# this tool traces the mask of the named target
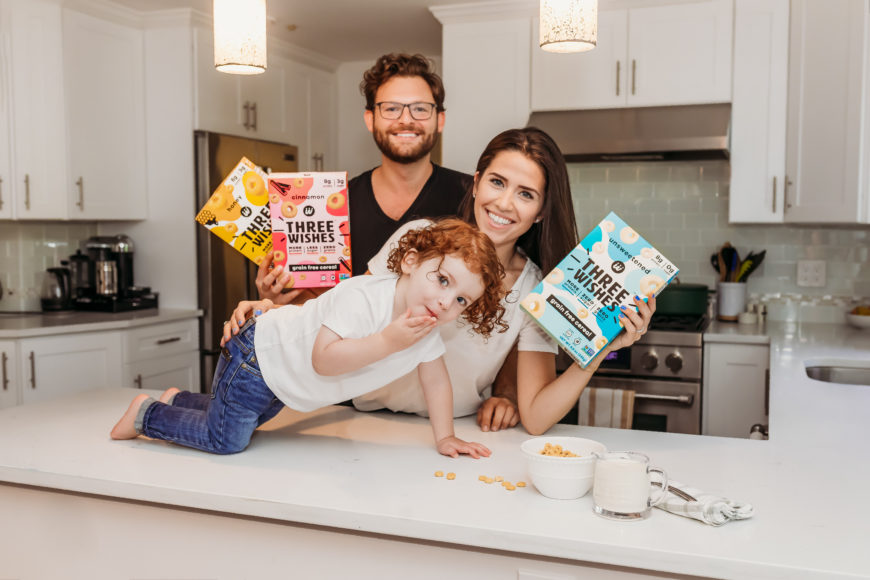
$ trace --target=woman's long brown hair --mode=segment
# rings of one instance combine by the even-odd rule
[[[481,155],[476,168],[477,174],[481,179],[494,158],[503,151],[515,151],[520,152],[539,166],[545,175],[545,187],[540,222],[534,224],[518,240],[516,245],[546,274],[556,266],[578,243],[577,229],[565,160],[559,148],[548,134],[535,127],[505,130],[491,140]],[[466,194],[460,206],[459,215],[470,223],[475,223],[473,189],[473,184]]]

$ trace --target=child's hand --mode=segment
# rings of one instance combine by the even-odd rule
[[[455,458],[460,454],[467,454],[476,459],[483,457],[487,457],[491,455],[491,451],[486,447],[480,443],[464,441],[454,436],[448,436],[440,440],[436,443],[436,447],[439,453]]]
[[[394,352],[403,350],[411,346],[429,333],[436,325],[436,318],[427,316],[412,317],[409,310],[390,323],[381,333]]]
[[[222,347],[230,340],[232,336],[236,335],[244,324],[249,316],[258,316],[274,307],[274,303],[269,299],[265,299],[260,301],[241,301],[231,314],[229,320],[225,322],[222,331],[222,338],[219,345]]]

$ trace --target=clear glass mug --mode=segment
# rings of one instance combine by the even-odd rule
[[[639,520],[649,517],[652,507],[664,500],[668,491],[668,482],[666,473],[659,468],[651,467],[647,455],[635,452],[607,452],[599,455],[596,461],[593,484],[593,507],[595,512],[603,517],[620,520]],[[658,473],[661,479],[661,490],[658,496],[653,498],[650,473]]]

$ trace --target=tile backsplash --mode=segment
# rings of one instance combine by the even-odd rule
[[[64,222],[0,222],[0,282],[3,288],[3,295],[0,299],[0,311],[40,311],[39,300],[44,271],[48,268],[60,265],[61,260],[65,260],[78,249],[81,242],[92,236],[97,235],[97,227],[95,223]]]
[[[870,226],[804,226],[773,224],[755,225],[735,225],[728,222],[730,167],[726,160],[719,161],[569,164],[569,172],[579,233],[582,237],[610,211],[614,211],[679,266],[681,281],[707,284],[713,288],[718,277],[710,264],[710,255],[728,241],[744,256],[750,251],[766,250],[765,260],[747,281],[747,292],[761,296],[794,295],[805,300],[826,297],[870,297]],[[826,261],[826,285],[822,287],[799,287],[796,283],[797,261],[806,259]]]

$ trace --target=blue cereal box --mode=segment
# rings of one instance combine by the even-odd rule
[[[657,295],[678,274],[678,269],[647,241],[612,211],[521,302],[521,307],[584,368],[623,328],[619,320],[620,306],[635,308],[633,296]]]

